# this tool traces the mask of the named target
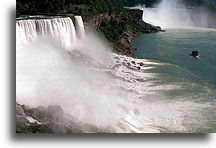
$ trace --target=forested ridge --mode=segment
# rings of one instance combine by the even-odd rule
[[[17,0],[17,7],[16,12],[17,16],[24,15],[40,14],[45,13],[55,14],[64,13],[71,13],[81,15],[98,14],[106,12],[118,12],[123,10],[123,6],[129,5],[144,4],[148,7],[152,7],[153,5],[162,0]],[[181,1],[186,5],[191,7],[203,5],[207,6],[211,8],[215,8],[215,0],[179,0]]]
[[[122,11],[123,7],[120,1],[116,0],[17,0],[16,14],[17,16],[24,15],[40,14],[45,13],[55,14],[70,13],[81,15],[96,14],[98,14],[106,12],[110,12]]]
[[[131,4],[132,1],[134,5],[139,3],[147,5],[150,7],[155,3],[161,0],[17,0],[17,4],[16,15],[18,17],[24,15],[30,15],[47,14],[51,15],[64,14],[69,14],[80,15],[84,18],[89,17],[100,16],[99,18],[100,23],[97,23],[96,27],[105,37],[109,42],[114,43],[118,46],[122,46],[121,48],[125,50],[129,51],[131,50],[129,44],[132,39],[128,39],[140,33],[147,33],[156,32],[160,30],[158,28],[145,23],[141,20],[142,16],[142,10],[134,10],[124,9],[125,4]],[[212,1],[202,0],[187,0],[187,5],[192,6],[201,5],[201,2],[212,6]],[[107,15],[105,18],[101,17],[101,13]],[[122,42],[126,42],[123,45]],[[114,17],[111,16],[114,15]]]

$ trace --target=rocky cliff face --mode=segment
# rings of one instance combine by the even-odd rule
[[[130,46],[130,44],[134,37],[140,34],[149,33],[155,33],[163,30],[158,26],[154,26],[144,22],[142,19],[142,17],[143,11],[134,9],[126,9],[122,12],[118,13],[109,13],[101,14],[94,16],[92,16],[84,17],[84,21],[86,25],[90,25],[95,27],[99,27],[101,24],[103,20],[114,20],[118,22],[124,23],[126,27],[124,31],[121,35],[119,39],[115,41],[110,43],[114,48],[115,49],[114,51],[125,55],[134,56],[132,52],[133,50],[137,50],[137,49]],[[116,28],[113,28],[113,30],[109,30],[111,34],[114,29]]]
[[[35,108],[34,108],[24,105],[16,104],[16,133],[97,133],[112,132],[101,129],[99,129],[93,125],[85,123],[79,122],[72,117],[64,113],[63,109],[59,106],[55,105],[56,106],[47,106],[49,107],[39,106]]]

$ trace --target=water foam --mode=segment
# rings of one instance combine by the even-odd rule
[[[72,44],[73,50],[69,50],[62,44],[62,40],[56,41],[56,37],[49,34],[63,33],[59,30],[54,28],[54,32],[47,32],[43,27],[48,26],[44,24],[41,29],[49,35],[41,36],[33,26],[36,21],[27,20],[32,26],[27,25],[23,26],[18,24],[17,28],[17,58],[16,71],[17,83],[16,97],[18,102],[32,106],[45,105],[60,105],[66,113],[74,117],[75,120],[95,125],[99,128],[106,129],[111,132],[140,132],[144,133],[171,132],[184,132],[189,131],[193,127],[188,128],[185,124],[189,121],[185,121],[186,117],[194,119],[193,123],[195,123],[201,114],[194,114],[194,111],[203,110],[209,106],[208,102],[201,104],[189,101],[177,101],[169,100],[163,92],[164,90],[168,91],[177,89],[181,89],[176,84],[171,85],[163,84],[159,85],[155,83],[157,80],[158,75],[147,71],[163,64],[152,60],[138,59],[116,54],[110,52],[111,49],[107,46],[105,42],[95,35],[86,31],[84,38],[77,38],[76,43],[72,41],[68,45]],[[61,25],[62,20],[53,22],[53,26],[60,25],[62,30],[67,30],[68,26]],[[45,24],[49,24],[53,20],[43,20]],[[34,31],[27,32],[30,28]],[[23,46],[18,46],[20,42]],[[61,39],[60,35],[56,35]],[[140,66],[141,62],[143,66]]]

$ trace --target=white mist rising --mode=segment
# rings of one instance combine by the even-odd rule
[[[142,7],[143,12],[143,20],[146,22],[156,26],[159,26],[163,28],[173,28],[192,27],[203,27],[205,28],[214,27],[213,22],[214,18],[214,14],[206,9],[205,7],[200,7],[196,9],[195,8],[191,9],[186,8],[182,3],[181,0],[162,0],[162,1],[154,6],[154,8],[148,8]]]
[[[109,80],[103,71],[96,70],[95,68],[104,68],[109,67],[112,63],[110,60],[110,49],[105,42],[91,32],[86,32],[85,37],[83,32],[77,32],[82,33],[82,37],[73,41],[69,39],[76,37],[67,36],[67,32],[63,32],[60,30],[67,30],[67,28],[74,24],[64,23],[64,19],[54,22],[55,19],[39,20],[26,22],[22,21],[17,23],[17,52],[16,56],[17,60],[16,67],[17,88],[16,92],[17,102],[35,107],[41,105],[47,106],[50,105],[60,105],[65,111],[67,113],[71,115],[79,121],[95,124],[99,127],[104,126],[113,125],[119,116],[117,111],[113,114],[111,108],[117,108],[118,97],[114,97],[116,93],[115,89],[115,85],[113,85],[113,91],[109,90],[109,84],[107,89],[106,84]],[[62,46],[62,40],[73,44],[70,46]],[[78,20],[76,29],[82,27],[82,23],[78,25],[79,21]],[[39,28],[34,27],[37,22],[37,26],[44,26]],[[52,33],[57,34],[56,36],[52,36]],[[114,100],[110,100],[110,98],[117,98]],[[23,22],[25,26],[21,27]],[[64,33],[66,36],[62,39]],[[37,33],[39,29],[41,33]],[[33,35],[33,39],[29,37]],[[48,28],[48,31],[43,29]],[[45,27],[49,25],[51,27]]]
[[[76,40],[71,40],[71,46],[62,46],[62,41],[67,41],[77,36],[67,36],[67,33],[63,31],[73,24],[65,23],[64,18],[62,20],[56,21],[52,19],[43,20],[23,21],[17,23],[16,73],[16,98],[18,103],[29,105],[33,107],[39,106],[58,105],[62,107],[64,111],[78,121],[95,125],[99,128],[105,128],[112,127],[112,132],[115,128],[115,132],[123,132],[121,128],[117,126],[119,123],[124,122],[123,119],[128,116],[126,109],[133,110],[133,105],[124,100],[119,94],[121,91],[117,84],[110,71],[113,64],[110,47],[96,35],[91,32],[84,31],[86,36],[76,38]],[[82,27],[82,24],[77,25],[76,28]],[[126,128],[125,131],[130,131],[130,128]],[[52,33],[57,34],[56,36],[52,36]],[[62,34],[66,35],[63,39]],[[48,30],[43,29],[48,28]],[[123,126],[128,126],[127,124]]]
[[[200,114],[193,113],[206,108],[210,105],[208,104],[201,104],[190,101],[178,101],[168,100],[164,94],[158,94],[158,90],[173,90],[182,89],[178,86],[169,84],[165,85],[157,85],[152,82],[158,76],[153,73],[144,72],[145,70],[153,68],[161,64],[156,62],[142,59],[136,59],[111,53],[110,47],[98,36],[86,30],[85,31],[85,36],[81,38],[77,37],[77,32],[67,35],[67,29],[73,27],[73,22],[61,17],[59,21],[55,21],[51,19],[21,22],[26,24],[24,28],[17,22],[16,67],[16,95],[17,103],[25,104],[31,107],[57,105],[61,106],[65,113],[70,115],[78,122],[89,123],[94,125],[101,129],[105,129],[111,132],[143,132],[152,133],[161,132],[165,129],[172,131],[184,132],[188,130],[184,125],[189,121],[184,118],[193,119],[193,123],[201,123],[195,119],[200,119]],[[137,68],[141,62],[145,65],[139,71]],[[67,47],[63,45],[65,41],[70,41]],[[42,23],[35,27],[34,23]],[[57,34],[53,37],[51,33]],[[38,34],[38,29],[42,32]],[[39,26],[42,28],[34,28]],[[131,64],[135,62],[135,66]],[[79,27],[75,25],[75,28]]]
[[[104,94],[108,93],[103,87],[105,81],[108,81],[102,72],[97,72],[91,69],[94,63],[107,63],[106,57],[103,55],[103,51],[97,54],[98,58],[90,51],[85,51],[91,55],[87,56],[85,53],[75,49],[69,53],[56,44],[54,40],[45,37],[39,39],[33,43],[27,45],[17,52],[17,101],[21,103],[36,107],[40,105],[48,106],[49,105],[60,105],[65,111],[67,113],[71,115],[79,121],[85,121],[89,123],[98,123],[98,125],[107,125],[101,121],[107,117],[113,118],[109,115],[110,110],[109,106],[117,107],[115,101],[111,101],[107,100],[112,97]],[[85,49],[86,44],[78,46]],[[106,124],[111,124],[106,120]],[[92,41],[93,36],[91,36]],[[102,50],[104,49],[98,48]]]

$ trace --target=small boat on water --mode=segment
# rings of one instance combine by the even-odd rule
[[[191,51],[193,52],[189,55],[193,57],[198,57],[199,56],[199,52],[197,51]]]

